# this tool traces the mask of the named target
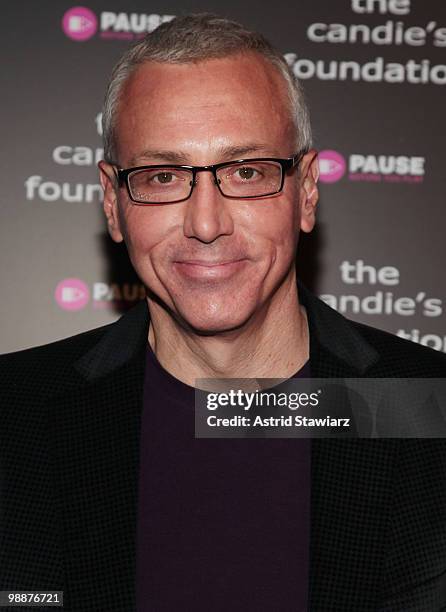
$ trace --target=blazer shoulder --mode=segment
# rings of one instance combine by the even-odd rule
[[[381,358],[377,367],[380,372],[377,376],[386,377],[446,377],[446,354],[428,347],[424,346],[382,330],[357,322],[349,321],[364,340],[376,350]]]
[[[1,355],[0,360],[0,392],[4,399],[20,396],[27,397],[35,402],[40,398],[54,395],[65,388],[69,388],[71,384],[79,379],[73,365],[81,356],[97,343],[114,323],[111,323],[70,337],[43,345]]]

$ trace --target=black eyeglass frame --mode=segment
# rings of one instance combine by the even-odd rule
[[[242,159],[219,163],[213,165],[199,166],[168,164],[147,165],[128,168],[125,169],[119,168],[115,165],[118,182],[121,187],[125,183],[130,199],[134,202],[143,205],[172,204],[184,201],[190,198],[196,183],[196,176],[198,172],[209,171],[213,174],[214,180],[220,192],[224,197],[232,199],[254,199],[272,196],[282,191],[284,183],[286,171],[298,166],[306,152],[306,150],[288,158],[256,158]],[[250,196],[231,196],[227,195],[222,191],[219,180],[216,172],[222,168],[236,164],[247,163],[254,162],[275,162],[281,165],[281,179],[279,188],[276,191],[260,195]],[[190,192],[186,197],[176,200],[164,202],[153,202],[145,200],[140,200],[134,197],[131,191],[130,182],[129,178],[132,173],[143,170],[150,169],[164,169],[162,168],[171,169],[187,170],[192,172],[192,180],[190,184]]]

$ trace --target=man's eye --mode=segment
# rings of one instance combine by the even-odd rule
[[[238,177],[244,180],[248,180],[250,179],[255,178],[258,173],[256,169],[251,167],[242,167],[237,170]]]
[[[158,173],[152,177],[152,180],[159,183],[163,184],[167,184],[172,182],[174,178],[174,177],[173,173],[169,172],[160,172],[162,173]]]

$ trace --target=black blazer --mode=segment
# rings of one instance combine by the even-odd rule
[[[0,357],[1,420],[0,437],[0,590],[64,590],[64,610],[84,612],[129,612],[135,609],[135,562],[139,441],[145,358],[149,319],[146,301],[140,302],[115,323],[58,342]],[[426,611],[446,610],[446,442],[441,439],[316,439],[312,441],[312,466],[310,576],[310,608],[311,612]],[[444,377],[446,370],[446,356],[374,329],[348,321],[301,287],[298,293],[309,315],[311,368],[313,377]]]

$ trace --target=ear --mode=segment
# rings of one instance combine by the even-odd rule
[[[123,241],[123,235],[121,231],[118,209],[117,177],[114,171],[113,166],[103,160],[98,163],[100,181],[104,193],[103,206],[104,213],[107,220],[108,231],[112,239],[118,243]]]
[[[317,157],[317,151],[312,149],[302,157],[301,167],[300,205],[301,207],[300,226],[301,230],[307,233],[311,232],[315,224],[315,218],[316,206],[318,201],[319,195],[317,184],[319,177],[319,167]]]

